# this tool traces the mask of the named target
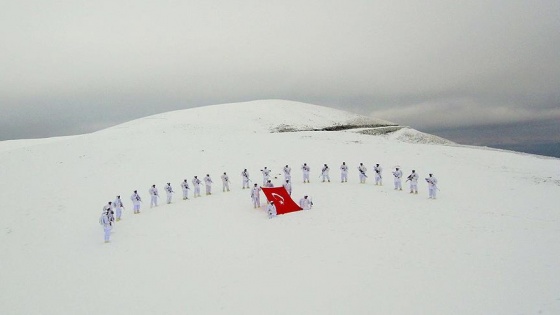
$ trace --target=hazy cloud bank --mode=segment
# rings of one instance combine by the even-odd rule
[[[465,99],[454,100],[426,102],[373,111],[371,115],[404,124],[414,126],[421,129],[441,129],[460,128],[470,126],[479,126],[496,125],[512,123],[523,123],[554,119],[560,122],[560,107],[552,108],[541,106],[532,106],[528,104],[524,106],[500,105],[491,105],[478,103]]]
[[[258,1],[254,0],[186,2],[166,1],[57,1],[9,0],[0,10],[0,34],[3,44],[0,54],[0,139],[48,136],[87,132],[154,113],[203,105],[270,98],[294,100],[330,106],[373,115],[421,129],[531,121],[559,116],[560,100],[560,2],[556,0],[530,1],[511,0],[481,1],[380,1],[374,0],[328,1],[308,0]]]

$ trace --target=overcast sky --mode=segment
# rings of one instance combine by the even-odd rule
[[[89,132],[148,115],[178,109],[214,104],[261,99],[287,99],[334,107],[389,120],[425,131],[471,129],[477,126],[509,125],[526,122],[538,126],[560,120],[560,1],[474,0],[467,1],[367,0],[305,0],[153,1],[5,0],[0,11],[0,140],[54,136]]]

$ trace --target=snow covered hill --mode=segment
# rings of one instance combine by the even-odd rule
[[[560,314],[559,242],[560,160],[516,153],[446,145],[446,141],[393,123],[308,104],[273,100],[211,106],[154,115],[90,134],[32,141],[0,142],[1,213],[0,230],[0,314],[453,314]],[[275,184],[281,184],[280,169],[288,163],[292,168],[295,200],[308,193],[316,203],[312,210],[284,215],[268,220],[263,209],[252,209],[248,190],[242,190],[240,172],[247,167],[254,182],[261,183],[260,169],[267,165],[277,177]],[[149,209],[148,188],[155,183],[161,190],[168,181],[179,192],[181,180],[208,174],[214,178],[214,195],[183,201],[177,193],[172,204]],[[440,181],[438,200],[427,199],[427,187],[422,180],[419,195],[393,190],[391,170],[398,165],[407,176],[413,168],[424,178],[432,172]],[[102,206],[120,194],[125,202],[124,219],[115,225],[110,244],[104,244],[102,228],[97,224]],[[356,166],[362,161],[371,172],[375,162],[384,166],[384,186],[374,186],[370,175],[365,185],[359,184]],[[144,200],[141,214],[132,214],[129,197],[136,188]],[[222,193],[219,176],[226,171],[235,183],[231,192]],[[311,184],[302,184],[300,165],[306,161],[312,168]],[[343,160],[350,166],[349,183],[340,183],[338,169]],[[330,165],[332,183],[321,183],[318,178],[322,164]]]

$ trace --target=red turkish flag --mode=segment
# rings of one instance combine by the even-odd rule
[[[261,187],[263,192],[268,200],[269,201],[274,201],[278,215],[296,211],[302,210],[302,208],[292,200],[290,196],[286,190],[283,186],[279,187],[273,187],[271,188]]]

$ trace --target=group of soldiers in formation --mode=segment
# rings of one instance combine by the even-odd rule
[[[114,201],[110,201],[104,206],[99,222],[104,228],[105,243],[109,242],[111,231],[115,221],[121,221],[123,205],[120,195]],[[265,167],[261,171],[263,178],[263,183],[260,188],[256,182],[251,188],[249,184],[251,182],[247,168],[241,172],[243,189],[251,189],[250,194],[254,208],[261,208],[260,198],[261,187],[268,187],[274,187],[271,178],[271,170]],[[201,186],[204,181],[206,196],[211,195],[213,181],[208,173],[201,181],[196,175],[191,181],[194,189],[194,197],[200,197]],[[292,194],[291,175],[291,168],[287,164],[283,169],[284,181],[283,186],[290,196]],[[413,169],[406,181],[410,181],[410,194],[418,194],[418,184],[419,176]],[[425,179],[428,184],[430,199],[436,199],[437,180],[431,173]],[[402,190],[402,179],[403,173],[398,166],[392,171],[394,186],[394,190]],[[383,170],[379,163],[373,166],[375,185],[383,185]],[[159,195],[156,185],[152,185],[148,190],[150,197],[150,207],[157,207]],[[142,200],[136,189],[130,198],[133,204],[134,215],[139,213]],[[300,207],[304,210],[309,210],[313,205],[311,198],[305,194],[299,201]],[[310,183],[310,176],[311,168],[305,162],[301,168],[303,175],[303,183]],[[365,184],[368,169],[360,162],[358,169],[360,183]],[[164,187],[167,205],[171,203],[174,190],[169,182]],[[181,184],[183,201],[189,199],[188,193],[191,188],[188,182],[186,178]],[[340,167],[341,183],[346,183],[348,179],[348,167],[344,161]],[[221,176],[223,192],[230,191],[229,185],[230,181],[229,177],[225,171]],[[329,174],[330,169],[326,163],[321,170],[322,182],[331,182]],[[266,210],[269,218],[276,216],[276,208],[273,201],[268,201]]]

